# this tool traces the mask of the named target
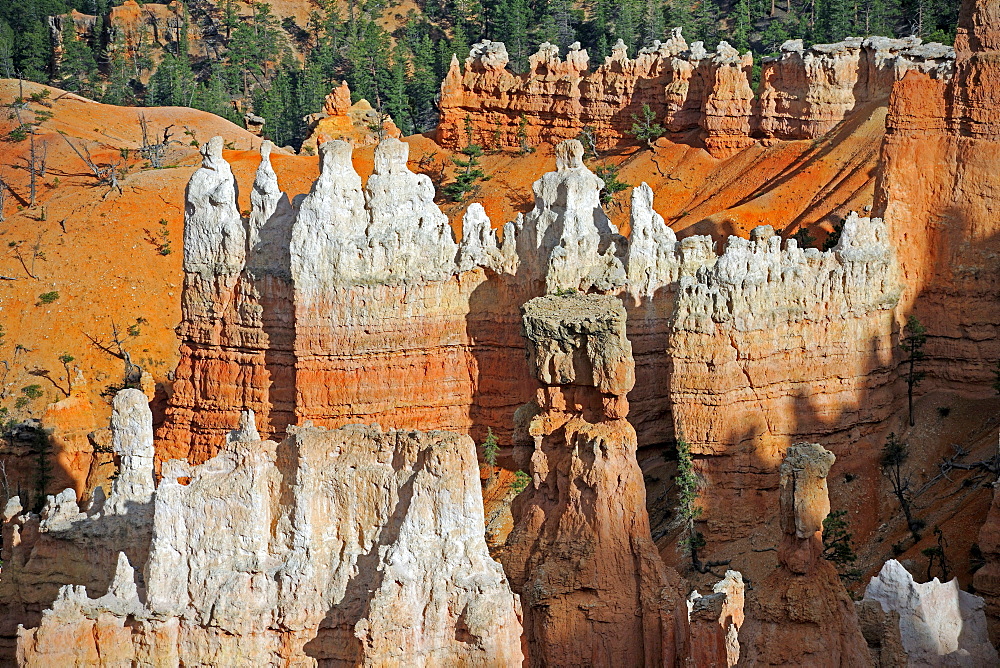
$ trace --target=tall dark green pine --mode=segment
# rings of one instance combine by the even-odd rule
[[[734,12],[731,18],[733,26],[730,41],[732,45],[742,53],[749,49],[750,45],[750,39],[752,27],[751,22],[751,5],[750,0],[739,0],[735,5]]]
[[[644,20],[642,34],[642,40],[643,44],[649,44],[654,40],[662,40],[666,34],[666,29],[663,3],[658,0],[646,0],[646,5],[644,11]]]
[[[92,51],[86,43],[77,39],[74,23],[66,20],[62,33],[62,41],[63,53],[58,65],[59,79],[59,86],[67,90],[88,95],[92,94],[92,81],[97,73],[97,64]]]
[[[412,53],[412,68],[407,84],[407,91],[414,124],[416,132],[425,132],[433,129],[437,123],[437,114],[434,101],[439,89],[439,80],[434,71],[435,61],[435,54],[434,45],[429,35],[424,35],[422,39],[414,45]]]
[[[840,41],[850,36],[854,33],[853,19],[854,15],[854,7],[853,0],[816,0],[818,36],[824,41],[830,43]]]

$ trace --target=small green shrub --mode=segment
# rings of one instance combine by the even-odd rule
[[[25,386],[21,388],[22,394],[30,400],[38,399],[43,396],[43,392],[40,385],[36,384],[30,384],[32,385]]]
[[[488,428],[488,433],[486,438],[482,445],[484,453],[484,459],[486,463],[493,467],[497,466],[496,459],[499,449],[499,443],[491,428]]]
[[[39,304],[47,305],[52,303],[56,301],[59,297],[58,291],[50,291],[39,295]]]
[[[515,494],[519,494],[525,489],[531,481],[531,477],[522,470],[518,470],[515,475],[515,479],[512,484],[512,488]]]
[[[602,165],[597,167],[595,171],[596,175],[604,181],[604,186],[600,193],[600,200],[603,205],[609,204],[617,193],[626,189],[632,185],[618,179],[619,167],[614,165]]]

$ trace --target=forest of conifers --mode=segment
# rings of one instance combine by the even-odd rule
[[[74,10],[104,18],[120,0],[4,0],[0,5],[0,76],[44,82],[116,105],[188,105],[238,121],[237,107],[264,117],[266,135],[277,144],[299,147],[307,129],[302,116],[319,111],[334,82],[348,81],[355,99],[365,98],[379,111],[390,115],[405,134],[430,130],[437,124],[434,100],[453,53],[464,59],[471,44],[485,38],[506,43],[513,71],[525,71],[529,55],[547,40],[563,50],[576,41],[589,51],[592,65],[601,62],[619,38],[627,44],[630,56],[679,25],[687,41],[703,40],[710,50],[722,39],[759,57],[775,53],[784,40],[802,37],[807,44],[837,41],[852,35],[919,36],[926,41],[953,42],[958,10],[958,0],[575,0],[304,0],[311,10],[305,25],[277,18],[268,3],[227,0],[184,0],[183,20],[165,46],[146,38],[128,45],[105,20],[89,39],[77,39],[72,20],[64,22],[61,55],[55,59],[48,18]],[[196,26],[205,44],[191,45],[190,28]]]

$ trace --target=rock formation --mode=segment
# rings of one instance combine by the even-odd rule
[[[380,118],[378,113],[367,100],[362,99],[352,105],[350,89],[346,81],[326,96],[322,112],[308,115],[306,119],[310,127],[309,135],[303,142],[300,151],[314,155],[324,143],[335,140],[347,141],[356,147],[376,144],[384,137],[400,138],[401,132],[388,115]]]
[[[574,44],[562,61],[557,47],[544,43],[530,59],[529,72],[519,75],[507,70],[508,54],[503,43],[484,41],[473,46],[463,68],[455,57],[441,88],[438,142],[454,149],[466,143],[465,118],[471,119],[475,143],[491,147],[534,145],[577,137],[585,126],[593,129],[599,150],[632,142],[631,127],[647,104],[657,122],[677,138],[694,132],[711,155],[724,158],[755,142],[756,138],[806,139],[822,136],[854,110],[870,102],[885,102],[895,81],[912,69],[943,79],[952,72],[953,50],[937,44],[922,45],[919,39],[851,38],[837,44],[817,45],[805,50],[800,40],[784,43],[781,57],[764,63],[757,97],[750,84],[751,58],[722,41],[714,53],[707,52],[701,42],[686,43],[677,27],[665,43],[656,41],[629,60],[625,44],[620,41],[605,62],[589,72],[589,54]]]
[[[740,573],[729,570],[724,579],[714,585],[713,593],[702,596],[695,590],[688,599],[691,657],[692,665],[716,668],[737,666],[740,656],[738,634],[744,620],[745,585]]]
[[[895,668],[907,665],[907,656],[902,644],[900,633],[900,617],[898,613],[892,610],[884,610],[879,602],[870,600],[855,601],[855,607],[862,632],[867,643],[874,668]]]
[[[896,560],[889,560],[867,586],[864,601],[876,601],[885,612],[895,612],[898,616],[898,627],[908,666],[978,666],[997,665],[1000,659],[988,636],[983,599],[959,589],[957,578],[943,584],[936,578],[926,583],[916,583],[908,571]]]
[[[253,190],[249,220],[238,220],[226,168],[210,147],[188,190],[189,245],[180,366],[158,447],[158,458],[188,457],[196,464],[215,454],[245,408],[255,411],[262,436],[280,437],[288,425],[310,421],[328,427],[372,420],[389,427],[446,428],[483,438],[488,427],[509,444],[511,413],[531,396],[516,304],[544,293],[573,290],[619,293],[627,304],[638,381],[630,393],[631,419],[641,445],[668,443],[680,431],[691,444],[698,470],[714,491],[704,502],[703,530],[715,558],[735,558],[741,550],[727,546],[750,535],[768,544],[780,539],[774,524],[758,523],[750,512],[734,518],[726,509],[734,494],[762,514],[777,506],[777,468],[787,446],[798,439],[844,434],[862,424],[861,436],[892,411],[892,310],[898,293],[893,252],[881,221],[852,215],[845,221],[839,245],[826,253],[782,241],[768,226],[755,229],[749,240],[732,236],[720,256],[707,236],[679,240],[655,212],[649,187],[634,188],[630,242],[620,236],[599,205],[600,180],[582,164],[580,142],[571,139],[557,147],[557,169],[536,181],[534,209],[506,224],[500,245],[481,206],[472,204],[465,215],[462,240],[456,244],[427,179],[406,169],[406,144],[389,138],[376,151],[375,172],[365,185],[352,166],[347,142],[329,142],[321,149],[321,174],[309,194],[293,203],[279,190],[265,147]],[[872,453],[848,448],[846,437],[839,446],[849,461],[869,465]],[[232,247],[218,259],[198,260],[201,253]],[[760,577],[752,565],[733,563],[750,577]],[[798,393],[805,382],[813,383],[808,401]]]
[[[144,564],[149,553],[152,529],[153,461],[152,416],[145,396],[136,389],[125,389],[115,396],[110,424],[113,447],[119,462],[118,473],[107,496],[99,487],[86,510],[81,512],[74,489],[68,488],[58,495],[50,496],[40,514],[26,512],[18,497],[11,498],[3,512],[0,590],[0,660],[13,657],[12,645],[18,625],[33,626],[38,624],[42,613],[55,599],[63,585],[80,585],[100,595],[109,590],[121,554],[132,563]]]
[[[871,37],[866,39],[852,38],[833,44],[817,44],[805,49],[801,40],[790,40],[781,45],[781,55],[776,58],[765,58],[762,64],[759,112],[755,125],[764,137],[783,139],[797,139],[818,137],[828,132],[857,108],[870,103],[886,103],[894,83],[910,71],[917,71],[939,80],[950,78],[954,62],[954,49],[938,44],[922,44],[919,38],[892,39],[881,37]]]
[[[810,665],[825,666],[870,666],[871,662],[866,641],[861,632],[854,606],[832,563],[822,558],[822,524],[830,509],[826,479],[835,458],[831,452],[816,444],[799,444],[790,447],[780,469],[780,520],[783,538],[778,550],[780,567],[762,582],[757,582],[748,598],[747,618],[739,633],[741,665],[792,666]]]
[[[978,544],[983,554],[985,564],[976,572],[973,582],[976,592],[982,596],[985,601],[985,608],[990,638],[994,645],[1000,644],[1000,496],[994,484],[994,495],[988,514],[979,531]]]
[[[317,661],[345,665],[435,665],[516,666],[522,663],[519,608],[499,564],[490,559],[483,534],[484,521],[474,445],[470,439],[445,432],[388,431],[357,425],[332,431],[308,427],[295,429],[282,444],[258,440],[250,412],[219,455],[198,467],[176,460],[164,464],[152,516],[145,515],[145,531],[153,530],[148,555],[117,553],[103,589],[77,584],[63,586],[38,626],[18,632],[18,659],[27,666],[72,662],[226,664],[236,661],[273,666]],[[57,522],[85,531],[99,519],[77,512],[71,491],[68,499],[52,499],[41,519],[41,530]],[[79,549],[81,536],[90,536],[91,547],[116,548],[96,534],[62,533],[58,549]],[[141,472],[123,468],[123,473],[152,475],[152,460]],[[105,507],[116,507],[117,487]],[[129,428],[142,416],[126,415]]]
[[[514,227],[518,257],[522,258],[531,278],[544,283],[545,293],[561,290],[580,290],[585,292],[593,288],[605,293],[623,285],[626,279],[622,263],[615,253],[627,243],[607,217],[600,204],[599,193],[604,183],[583,164],[583,146],[578,140],[572,139],[560,143],[556,148],[556,171],[547,174],[534,184],[535,207],[527,214],[519,218]]]
[[[995,249],[999,230],[995,215],[1000,197],[1000,176],[994,159],[1000,142],[1000,123],[997,119],[999,72],[996,63],[1000,48],[995,36],[1000,24],[994,2],[963,0],[956,39],[954,74],[950,79],[937,79],[920,72],[909,72],[893,89],[881,158],[882,172],[876,193],[875,209],[883,211],[893,245],[899,249],[903,290],[900,313],[916,315],[928,329],[925,391],[940,388],[992,394],[993,369],[1000,358],[1000,304],[995,297],[1000,288],[1000,263]]]
[[[521,592],[530,663],[535,666],[578,665],[671,665],[686,654],[686,614],[678,574],[664,567],[652,543],[645,506],[642,476],[635,458],[636,436],[626,419],[628,404],[625,395],[635,382],[630,346],[625,336],[625,312],[619,300],[609,296],[577,294],[536,298],[523,306],[523,325],[533,369],[541,385],[535,402],[518,409],[517,461],[527,466],[532,481],[513,504],[515,526],[500,557],[516,591]]]

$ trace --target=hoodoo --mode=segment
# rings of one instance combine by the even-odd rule
[[[1000,662],[1000,227],[1000,2],[923,3],[889,0],[847,13],[836,2],[717,3],[693,1],[427,3],[338,13],[333,3],[126,3],[89,17],[62,0],[0,2],[0,70],[26,78],[0,80],[0,395],[0,666],[355,666],[482,667],[989,666]]]

